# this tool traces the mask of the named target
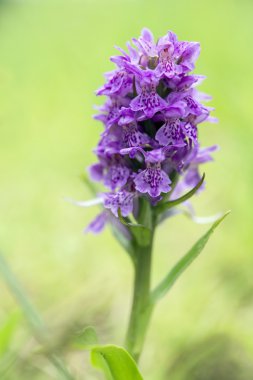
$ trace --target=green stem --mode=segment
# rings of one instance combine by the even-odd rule
[[[136,361],[138,360],[143,348],[144,341],[152,312],[153,306],[151,302],[150,292],[151,272],[152,255],[153,231],[150,242],[147,246],[136,245],[136,256],[134,286],[132,306],[128,328],[126,338],[126,347]]]

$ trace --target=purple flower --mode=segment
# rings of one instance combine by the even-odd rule
[[[151,208],[158,202],[162,201],[165,194],[170,193],[171,200],[189,187],[194,187],[200,179],[199,165],[211,160],[214,147],[201,148],[198,136],[199,124],[205,121],[216,121],[210,114],[213,109],[201,103],[211,100],[208,95],[198,92],[196,88],[203,80],[204,76],[191,73],[200,52],[200,45],[196,42],[180,41],[174,33],[170,31],[157,41],[149,29],[143,29],[139,38],[132,39],[132,44],[127,42],[127,51],[117,48],[121,55],[111,57],[111,61],[115,63],[116,69],[105,75],[105,84],[95,93],[107,97],[105,103],[96,109],[100,112],[95,118],[103,123],[104,128],[97,146],[94,152],[97,156],[98,162],[90,167],[90,173],[92,180],[102,182],[110,191],[103,194],[103,204],[105,209],[88,227],[89,231],[99,232],[107,222],[112,223],[121,223],[117,218],[119,208],[124,218],[132,213],[137,217],[132,205],[141,205],[140,198],[144,197],[150,202]]]
[[[145,133],[141,132],[136,123],[131,123],[122,127],[123,133],[123,144],[127,147],[144,146],[142,145],[148,144],[150,140],[149,136]]]
[[[184,137],[182,123],[179,119],[167,119],[165,123],[158,131],[156,134],[156,139],[159,143],[160,145],[165,146],[169,145],[178,146],[185,146]]]
[[[92,165],[91,165],[89,169],[91,178],[96,181],[101,181],[103,177],[103,173],[104,169],[103,165],[101,163],[97,163]]]
[[[84,232],[91,232],[95,234],[97,234],[101,232],[104,228],[108,220],[108,216],[107,212],[103,211],[95,217],[95,218],[86,228]]]
[[[171,187],[170,188],[171,181],[168,176],[161,168],[159,164],[152,164],[154,165],[149,164],[145,170],[141,172],[135,177],[134,181],[136,186],[136,190],[137,190],[141,193],[147,193],[153,198],[160,196],[161,193],[166,193],[170,191]]]
[[[200,47],[199,43],[194,42],[178,41],[176,35],[172,32],[168,32],[168,34],[163,37],[158,41],[159,61],[158,65],[156,69],[156,73],[158,77],[163,77],[172,78],[179,75],[188,73],[194,69],[194,64],[200,52]]]
[[[130,108],[134,111],[142,111],[146,117],[147,118],[152,118],[155,113],[164,109],[167,105],[166,101],[159,96],[156,91],[156,87],[155,83],[151,82],[150,84],[143,83],[141,87],[141,91],[139,95],[132,100],[130,104]]]
[[[176,60],[173,59],[172,54],[168,51],[170,50],[166,49],[160,52],[159,60],[159,64],[156,68],[156,76],[161,77],[165,76],[165,77],[170,79],[182,73],[182,68],[178,65],[176,64]]]
[[[109,165],[108,168],[107,172],[104,179],[104,183],[109,189],[114,190],[117,188],[122,187],[126,184],[130,174],[130,169],[126,166],[119,160],[118,162],[116,161]]]
[[[200,103],[199,103],[197,98],[194,98],[193,93],[193,91],[189,91],[189,92],[184,98],[184,100],[186,104],[185,111],[187,115],[193,115],[197,116],[204,115],[208,115],[209,113],[207,108],[205,107]],[[197,96],[197,93],[196,94]]]
[[[185,135],[194,142],[197,143],[197,129],[196,125],[195,125],[192,123],[189,122],[185,124],[183,128],[184,130]]]
[[[122,107],[120,111],[120,115],[118,120],[118,124],[119,126],[123,126],[131,123],[135,121],[135,112],[129,108]]]
[[[109,193],[105,194],[104,204],[105,208],[109,209],[117,218],[118,216],[118,209],[120,209],[122,214],[124,217],[129,215],[133,210],[133,205],[134,193],[128,192],[124,190],[123,191],[119,191],[116,193]]]
[[[156,149],[149,152],[141,151],[144,156],[146,165],[146,169],[139,172],[137,176],[134,179],[135,186],[138,191],[143,194],[148,193],[152,199],[158,197],[163,193],[166,193],[170,191],[170,187],[171,181],[169,177],[166,173],[161,167],[161,163],[167,158],[163,149]]]
[[[119,95],[123,96],[127,94],[132,88],[133,84],[133,80],[132,76],[127,73],[123,70],[118,70],[111,73],[107,74],[108,82],[103,86],[95,93],[98,95]]]
[[[102,121],[105,125],[106,126],[110,126],[117,122],[120,116],[121,108],[129,105],[130,100],[126,98],[118,97],[112,96],[114,97],[109,98],[106,103],[102,106],[98,108],[102,113],[98,115],[95,116],[95,119]]]
[[[152,57],[157,55],[157,50],[153,35],[151,31],[146,28],[145,27],[142,31],[141,36],[137,39],[133,38],[133,41],[136,46],[141,52],[142,54],[147,56],[148,57]]]

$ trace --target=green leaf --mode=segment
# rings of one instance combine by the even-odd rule
[[[93,327],[89,326],[78,332],[74,335],[71,342],[72,343],[71,345],[75,348],[83,350],[87,349],[91,349],[96,345],[98,344],[98,338],[95,330]]]
[[[156,302],[164,296],[168,292],[175,282],[194,260],[196,259],[203,249],[208,241],[211,235],[217,227],[224,219],[230,212],[230,210],[218,219],[212,226],[195,244],[188,252],[185,256],[184,255],[165,277],[160,284],[156,287],[152,293],[151,298],[152,302]]]
[[[105,346],[97,346],[92,349],[91,354],[91,361],[93,366],[102,370],[105,376],[106,380],[144,380],[140,373],[135,362],[128,352],[124,348],[113,345],[107,345]]]
[[[184,202],[192,197],[197,191],[200,188],[204,181],[205,177],[205,173],[204,173],[201,179],[196,186],[184,195],[174,200],[159,204],[156,207],[156,209],[160,211],[164,211],[175,206]]]

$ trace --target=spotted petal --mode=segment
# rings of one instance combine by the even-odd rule
[[[166,193],[170,191],[170,184],[171,182],[167,174],[162,170],[160,169],[155,166],[153,167],[149,167],[137,175],[134,181],[137,190],[142,193],[147,193],[152,197],[158,197],[162,192]]]
[[[105,195],[104,204],[105,208],[110,209],[113,214],[117,217],[118,217],[118,209],[122,210],[121,211],[122,216],[126,217],[127,216],[133,211],[133,204],[134,194],[124,190],[116,193],[106,193]]]
[[[111,190],[115,190],[117,187],[121,187],[125,185],[129,177],[130,173],[130,169],[122,164],[114,164],[109,167],[107,174],[105,176],[105,182],[104,180],[105,185],[109,187]]]
[[[151,88],[148,88],[148,86],[143,86],[141,93],[135,98],[131,101],[130,106],[133,111],[143,111],[143,112],[147,118],[149,118],[153,117],[155,113],[160,111],[164,109],[168,105],[167,102],[158,95],[154,86],[151,86]]]
[[[176,120],[167,120],[165,124],[158,130],[155,137],[159,144],[163,146],[171,145],[176,146],[184,146],[182,130],[181,125],[181,123],[179,119],[174,119]]]

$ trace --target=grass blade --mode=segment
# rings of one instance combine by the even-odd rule
[[[34,335],[37,340],[42,346],[47,345],[48,341],[48,331],[42,319],[39,314],[34,307],[27,296],[21,285],[14,274],[9,267],[3,256],[0,253],[0,273],[9,289],[13,295],[16,299],[33,331]],[[45,354],[50,362],[51,362],[61,375],[62,379],[69,380],[75,380],[72,376],[68,371],[61,359],[53,353]]]

